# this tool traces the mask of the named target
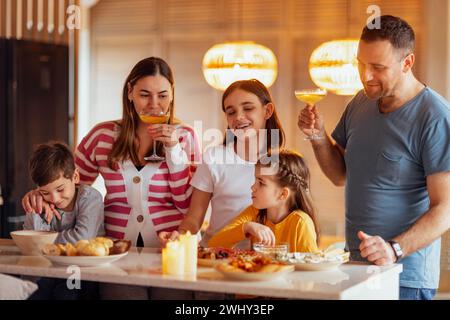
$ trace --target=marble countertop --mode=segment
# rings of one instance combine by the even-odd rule
[[[223,275],[212,268],[198,267],[197,277],[181,277],[161,275],[161,256],[158,249],[148,248],[131,248],[127,256],[109,265],[97,267],[84,267],[80,268],[81,279],[100,282],[194,290],[285,298],[302,299],[398,299],[399,275],[402,270],[402,265],[394,265],[386,267],[377,267],[372,265],[351,263],[342,265],[337,269],[329,271],[295,271],[275,280],[267,281],[238,281],[225,279]],[[31,276],[62,278],[67,278],[72,274],[66,266],[54,265],[43,256],[23,256],[11,240],[0,239],[0,273]]]

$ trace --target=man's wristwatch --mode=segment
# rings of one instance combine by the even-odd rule
[[[391,246],[392,247],[396,257],[396,261],[394,262],[398,262],[403,256],[403,252],[401,247],[399,243],[395,242],[396,241],[389,240],[388,242]]]

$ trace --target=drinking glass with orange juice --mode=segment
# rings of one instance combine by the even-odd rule
[[[322,100],[327,94],[327,91],[323,89],[318,88],[316,89],[311,89],[295,90],[295,95],[297,99],[309,105],[309,106],[313,106],[318,102]],[[313,127],[311,135],[305,138],[307,140],[317,140],[325,138],[315,133],[315,131],[314,127]]]
[[[171,115],[166,114],[163,112],[150,112],[142,110],[139,114],[140,119],[145,123],[150,124],[164,124],[168,123],[170,116]],[[149,161],[157,162],[165,160],[165,158],[161,156],[159,156],[156,152],[156,140],[153,140],[153,153],[148,157],[144,157],[144,160]]]

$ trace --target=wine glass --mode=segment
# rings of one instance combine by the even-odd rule
[[[142,110],[139,114],[140,119],[145,123],[150,124],[163,124],[168,123],[169,119],[170,116],[161,111],[162,112],[158,112],[152,111],[154,112]],[[144,157],[144,161],[159,162],[165,160],[165,157],[159,156],[156,152],[156,140],[153,139],[153,153],[148,157]]]
[[[317,88],[315,89],[311,89],[295,90],[295,95],[297,99],[309,105],[309,106],[313,106],[318,102],[322,100],[327,94],[327,91],[324,89]],[[306,137],[305,140],[316,140],[323,139],[324,137],[320,135],[315,133],[315,129],[313,126],[311,135]]]

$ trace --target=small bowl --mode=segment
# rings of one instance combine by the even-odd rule
[[[31,230],[12,231],[10,234],[15,243],[20,250],[23,255],[34,256],[38,255],[42,255],[41,251],[44,246],[48,244],[54,243],[58,235],[58,232],[39,231]]]
[[[268,256],[273,259],[283,261],[287,260],[288,256],[289,248],[289,244],[285,243],[281,243],[274,246],[270,246],[262,244],[253,244],[253,250],[257,252],[265,255]]]

